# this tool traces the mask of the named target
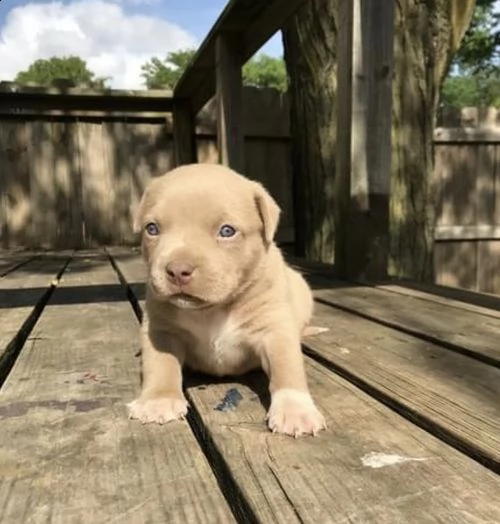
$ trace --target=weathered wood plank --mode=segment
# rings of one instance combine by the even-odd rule
[[[16,252],[10,253],[6,252],[4,253],[0,252],[0,278],[4,277],[4,276],[32,260],[37,256],[33,253],[21,251],[22,252],[14,253]]]
[[[78,139],[78,129],[80,124],[68,122],[52,122],[52,140],[54,151],[54,163],[52,167],[54,177],[52,191],[55,197],[55,210],[57,225],[57,234],[56,243],[53,247],[60,249],[69,248],[77,249],[84,247],[83,230],[82,185],[80,165],[80,145]]]
[[[143,523],[158,522],[180,523],[209,522],[235,522],[211,470],[186,422],[164,426],[141,425],[128,420],[124,404],[139,392],[139,362],[135,356],[138,348],[138,324],[107,258],[81,257],[70,264],[69,270],[48,304],[0,393],[1,446],[0,453],[0,521],[5,522],[103,522],[122,521]]]
[[[20,267],[15,271],[0,279],[0,385],[8,372],[23,342],[49,296],[53,285],[57,285],[58,277],[70,258],[63,253],[59,255],[42,256]]]
[[[28,153],[28,139],[27,124],[23,122],[4,121],[0,126],[0,242],[3,247],[11,249],[14,247],[25,246],[29,243],[31,222],[32,204],[30,197],[30,157]]]
[[[113,178],[115,174],[109,171],[107,162],[104,138],[103,126],[98,123],[80,122],[77,129],[78,135],[78,144],[80,168],[80,174],[82,181],[82,199],[84,238],[85,247],[92,247],[108,244],[112,242],[115,223],[114,213],[116,198]]]
[[[217,138],[219,157],[219,162],[241,173],[245,173],[245,153],[244,148],[242,96],[242,67],[240,41],[238,37],[232,34],[219,34],[216,39],[215,45],[216,53],[216,88],[217,110]]]
[[[495,295],[480,293],[475,293],[457,288],[451,288],[442,286],[421,284],[410,282],[396,282],[395,283],[377,284],[377,288],[406,296],[410,296],[436,303],[478,313],[482,315],[491,316],[500,319],[500,297]]]
[[[258,51],[272,35],[282,28],[289,17],[295,13],[304,0],[230,0],[199,48],[195,56],[178,82],[174,89],[174,99],[181,98],[189,99],[191,103],[191,113],[197,114],[215,93],[216,84],[215,79],[215,44],[217,36],[223,33],[237,33],[242,44],[241,59],[241,66]]]
[[[389,236],[389,204],[391,161],[391,127],[394,15],[394,2],[383,0],[340,0],[339,4],[338,43],[338,95],[335,195],[335,266],[339,276],[371,279],[384,277],[388,270]]]
[[[197,153],[195,131],[195,116],[191,109],[190,104],[188,99],[176,99],[173,111],[173,133],[174,141],[175,163],[178,166],[197,162]]]
[[[473,454],[500,473],[500,369],[473,360],[431,343],[427,343],[384,326],[380,326],[357,316],[339,311],[321,304],[316,304],[315,324],[330,328],[328,332],[305,339],[305,345],[333,365],[372,387],[391,400],[395,405],[400,404],[405,415],[425,420],[429,426],[461,448]]]
[[[32,121],[27,123],[29,155],[30,159],[29,165],[30,169],[30,195],[32,210],[31,214],[30,241],[32,248],[54,248],[57,244],[59,225],[57,221],[56,194],[54,190],[55,184],[54,168],[55,160],[51,121]]]
[[[266,379],[259,372],[234,380],[221,381],[207,377],[187,375],[186,383],[191,405],[206,428],[207,434],[227,462],[232,475],[249,503],[249,522],[252,517],[261,522],[291,523],[346,522],[422,523],[427,522],[473,522],[500,518],[500,507],[495,500],[495,494],[500,487],[500,479],[480,465],[416,427],[311,359],[306,359],[311,390],[321,410],[326,414],[329,430],[316,438],[294,440],[270,434],[266,428],[264,420],[268,399]],[[143,297],[144,265],[139,258],[115,251],[114,256],[120,269],[139,297]],[[220,409],[224,399],[233,388],[242,396],[232,410]]]
[[[319,438],[293,440],[270,434],[265,427],[264,418],[267,405],[265,382],[261,374],[222,384],[207,378],[187,388],[192,405],[196,408],[226,460],[260,522],[301,523],[375,522],[379,523],[472,522],[490,519],[500,514],[500,508],[493,495],[500,486],[498,477],[403,419],[313,361],[306,359],[311,390],[326,417],[330,429]],[[243,398],[234,410],[222,411],[217,409],[224,397],[234,387]],[[391,460],[402,462],[390,466]]]
[[[399,330],[458,351],[500,367],[500,349],[498,345],[500,334],[500,320],[476,312],[460,310],[455,307],[424,300],[418,297],[405,296],[368,286],[352,284],[311,274],[305,274],[313,287],[316,298],[329,304]]]

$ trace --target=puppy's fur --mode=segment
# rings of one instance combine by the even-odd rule
[[[137,232],[142,231],[142,252],[148,268],[146,311],[142,331],[142,355],[143,385],[140,397],[128,405],[130,417],[145,422],[165,423],[185,416],[188,408],[182,389],[182,366],[217,376],[241,374],[261,366],[270,380],[271,403],[267,418],[269,428],[274,432],[292,435],[315,434],[325,427],[325,420],[315,405],[308,390],[300,342],[301,336],[312,316],[313,302],[311,291],[302,276],[286,265],[280,251],[273,242],[281,209],[262,186],[220,165],[193,164],[177,168],[151,182],[141,200],[134,226]]]

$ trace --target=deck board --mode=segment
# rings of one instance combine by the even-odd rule
[[[34,254],[24,253],[9,253],[0,251],[0,278],[4,277],[4,276],[32,260],[35,256]]]
[[[495,521],[500,518],[500,506],[495,500],[495,494],[500,488],[500,478],[472,460],[406,420],[316,362],[307,358],[307,370],[312,391],[327,419],[329,430],[316,438],[294,440],[270,434],[265,427],[264,419],[266,408],[266,380],[258,373],[232,381],[218,381],[196,376],[187,379],[187,393],[191,403],[248,501],[251,509],[264,522],[456,522]],[[142,305],[145,268],[141,260],[115,254],[115,261]],[[243,399],[235,410],[221,411],[216,409],[230,388],[237,388]],[[369,465],[374,456],[382,460],[390,456],[424,460],[409,460],[396,465],[378,468]],[[356,331],[358,326],[354,323],[351,331]],[[331,307],[332,319],[337,319]],[[402,334],[392,330],[396,337]]]
[[[0,392],[0,522],[133,522],[206,523],[235,522],[208,463],[187,423],[181,422],[167,426],[143,425],[128,420],[124,403],[134,398],[139,389],[138,325],[124,291],[106,257],[81,257],[72,261],[35,327]],[[83,288],[87,290],[81,304],[77,299]]]
[[[314,289],[315,297],[323,302],[413,335],[440,344],[500,368],[500,319],[473,311],[468,311],[452,306],[423,299],[419,297],[400,294],[369,286],[359,285],[351,285],[345,282],[306,273],[305,275]]]
[[[338,368],[355,377],[402,406],[405,414],[411,417],[413,413],[429,422],[437,431],[450,433],[449,438],[500,472],[500,369],[494,367],[386,327],[318,303],[315,309],[315,324],[330,328],[326,333],[304,339],[305,346]]]
[[[230,466],[232,472],[262,522],[302,522],[306,523],[329,522],[413,522],[470,522],[500,518],[500,507],[495,498],[500,482],[499,478],[476,463],[430,436],[310,359],[306,359],[311,390],[326,417],[329,429],[316,438],[291,439],[270,434],[264,426],[265,404],[255,399],[256,395],[265,397],[265,381],[256,374],[252,378],[221,384],[210,382],[188,388],[189,397]],[[229,388],[237,388],[243,398],[235,411],[222,412],[215,409]],[[379,468],[375,466],[392,457],[407,462]],[[425,506],[425,516],[418,510]]]
[[[0,376],[3,376],[3,368],[8,367],[11,355],[17,351],[17,346],[23,335],[23,327],[27,327],[38,306],[47,299],[53,284],[57,282],[58,275],[63,269],[68,260],[68,255],[60,255],[42,256],[5,275],[0,281]]]
[[[401,295],[413,297],[439,304],[477,313],[495,318],[500,319],[500,298],[492,295],[481,295],[478,293],[464,292],[459,294],[451,293],[443,293],[439,288],[429,287],[415,287],[404,283],[394,284],[393,283],[387,284],[376,284],[376,288]],[[436,288],[436,292],[432,291]]]

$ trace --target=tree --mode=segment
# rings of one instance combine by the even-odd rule
[[[474,106],[487,106],[500,107],[500,79],[499,72],[495,71],[479,71],[473,74],[457,75],[448,76],[445,80],[442,89],[440,103],[444,106],[449,106],[459,108]]]
[[[98,77],[93,72],[89,70],[85,61],[79,57],[75,56],[65,56],[63,57],[54,57],[47,59],[39,59],[32,63],[27,70],[19,72],[15,79],[16,83],[25,84],[31,82],[43,85],[51,85],[57,80],[63,79],[72,81],[76,85],[83,83],[88,84],[92,86],[101,88],[105,87],[106,78]]]
[[[471,23],[468,28],[461,44],[453,60],[453,66],[462,75],[469,75],[481,72],[490,72],[498,69],[499,50],[500,42],[500,30],[498,29],[500,22],[500,12],[496,11],[497,5],[497,0],[477,0]]]
[[[142,75],[148,89],[173,89],[196,52],[195,48],[178,51],[169,53],[163,61],[157,57],[152,58],[142,66]],[[260,87],[273,87],[285,92],[287,87],[286,70],[283,59],[276,58],[261,54],[249,60],[243,67],[242,75],[244,84]]]
[[[334,190],[336,126],[336,80],[337,0],[310,0],[297,14],[283,31],[283,39],[286,66],[288,73],[290,105],[290,121],[292,140],[293,186],[295,226],[295,242],[297,254],[312,260],[332,262],[334,258]]]
[[[468,106],[496,106],[500,103],[499,70],[499,57],[500,35],[499,31],[500,13],[496,11],[496,0],[477,0],[472,21],[452,62],[450,73],[444,82],[441,97],[441,104],[458,108]]]
[[[144,80],[148,89],[168,89],[172,90],[196,52],[196,49],[187,49],[183,50],[170,52],[163,61],[157,57],[153,57],[141,67]]]
[[[393,164],[391,179],[391,274],[427,281],[432,275],[433,224],[434,220],[431,181],[433,166],[433,133],[441,84],[471,20],[475,0],[402,0],[395,3],[395,77],[393,83]],[[308,258],[333,262],[334,218],[333,186],[335,177],[335,144],[336,50],[337,0],[309,0],[283,31],[286,64],[289,75],[293,140],[297,235],[300,253]]]
[[[287,78],[286,67],[283,59],[275,58],[264,54],[260,54],[248,61],[244,66],[242,71],[243,81],[244,85],[249,85],[259,87],[264,87],[275,88],[284,93],[287,89]]]

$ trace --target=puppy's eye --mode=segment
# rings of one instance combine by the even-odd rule
[[[223,238],[228,238],[233,237],[236,233],[236,229],[233,227],[229,225],[225,224],[219,229],[218,236],[219,236]]]
[[[156,236],[159,235],[159,228],[157,224],[153,222],[149,222],[145,227],[145,230],[148,234],[152,236]]]

